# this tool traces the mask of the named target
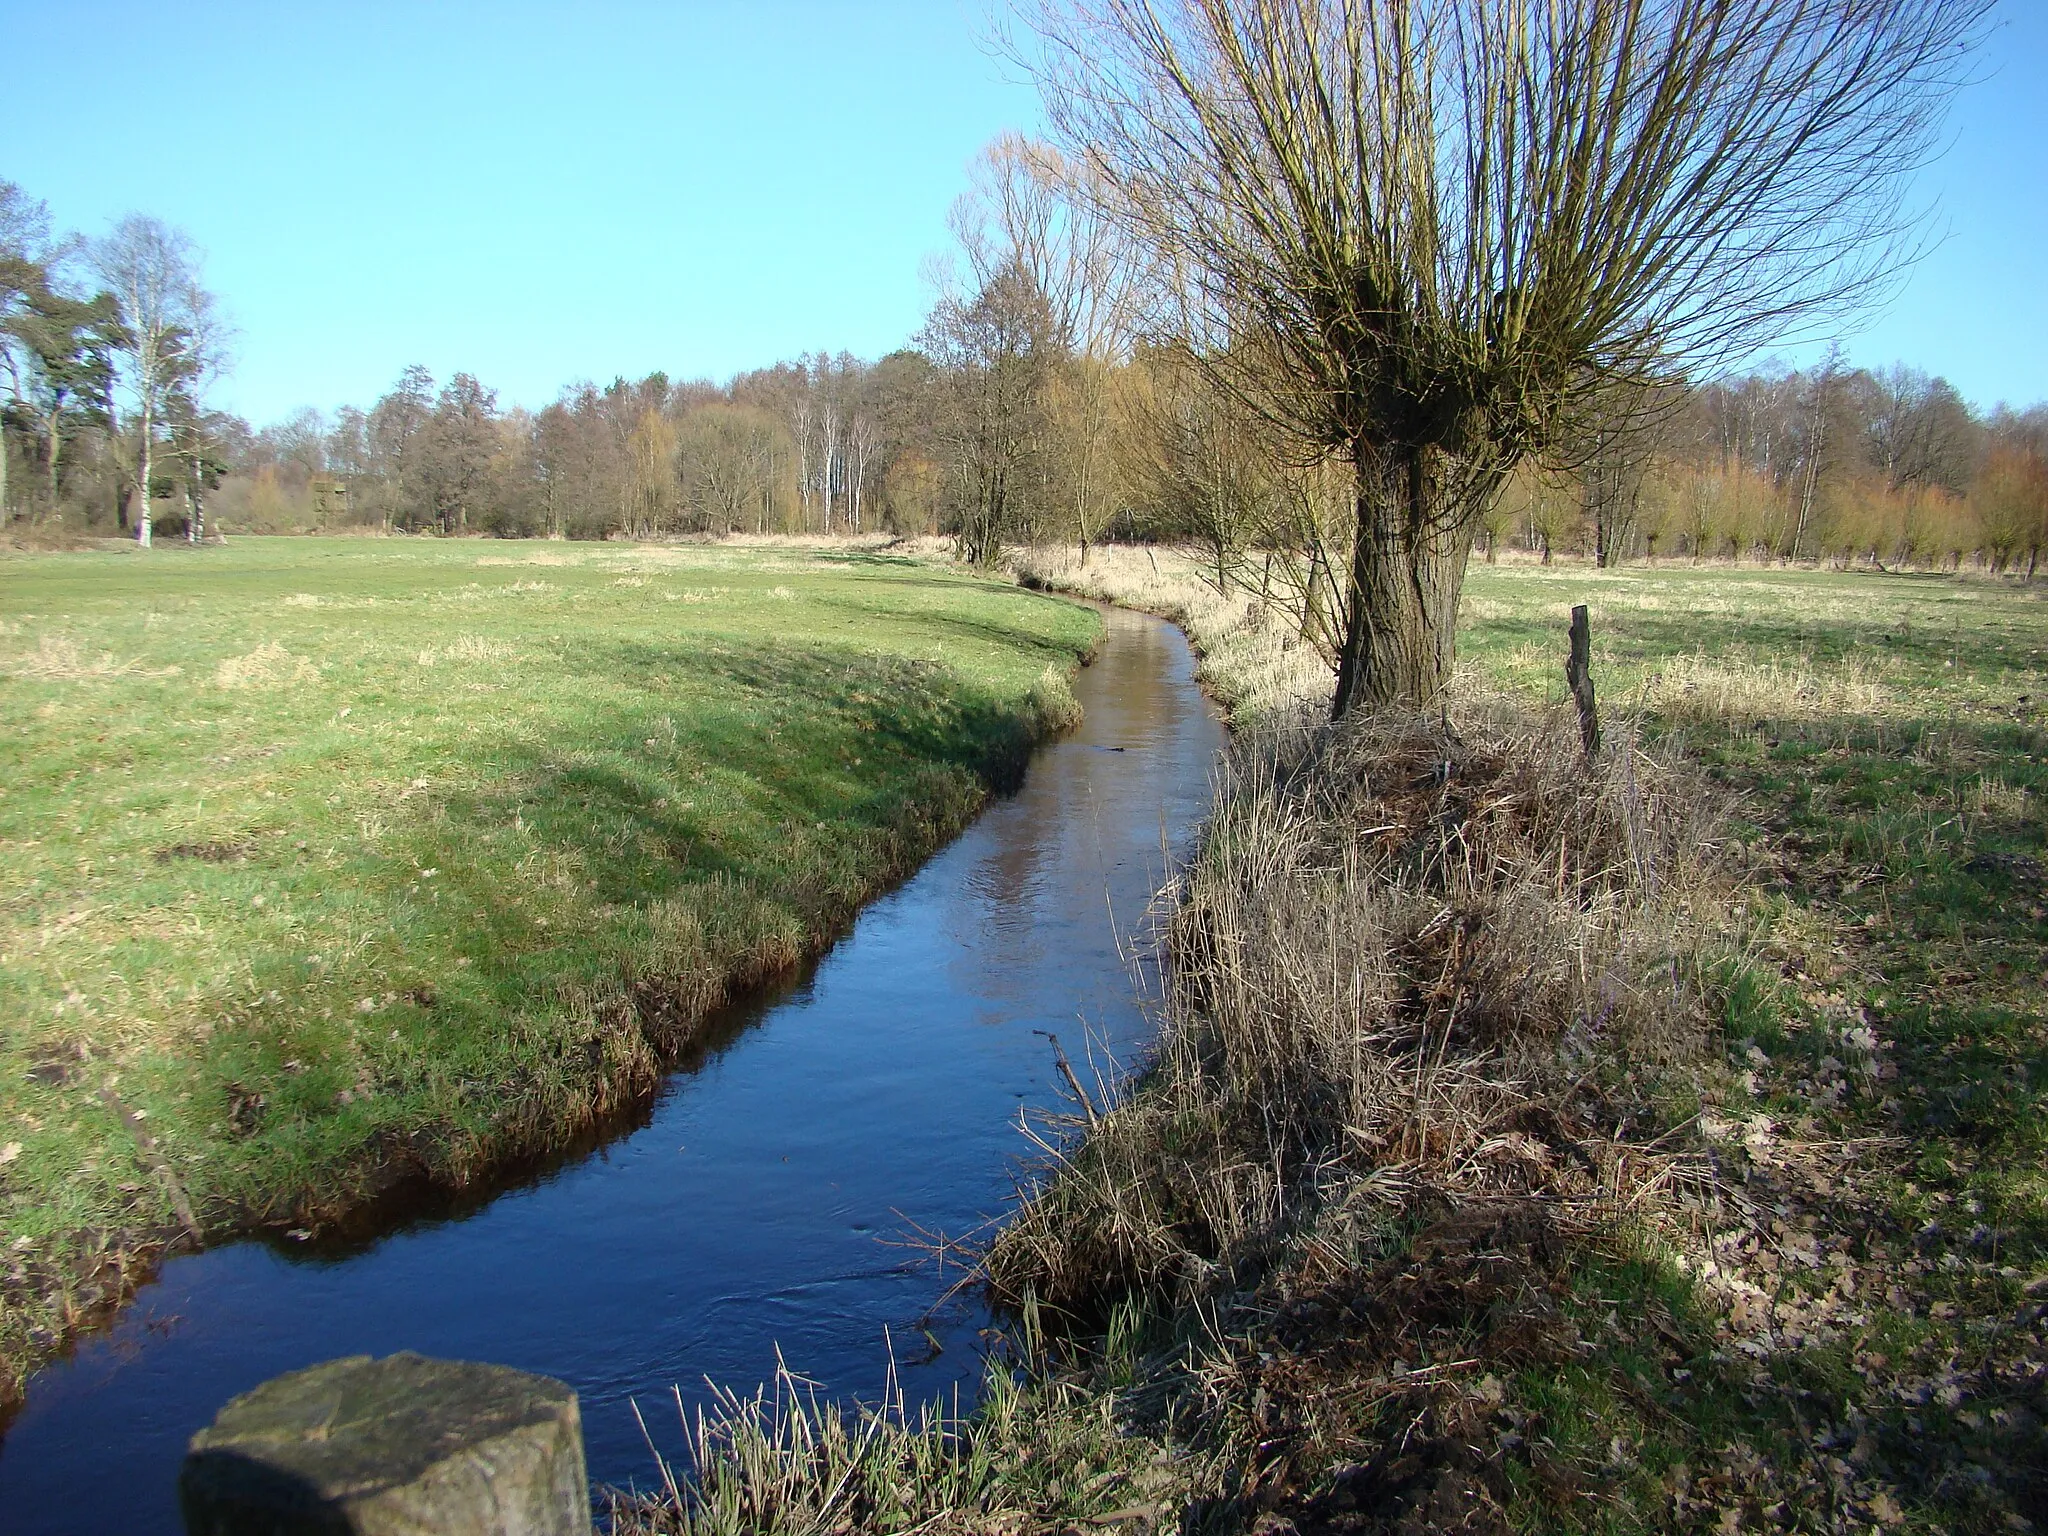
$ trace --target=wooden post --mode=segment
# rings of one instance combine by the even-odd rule
[[[1594,688],[1590,673],[1590,624],[1588,607],[1582,604],[1574,606],[1571,612],[1569,639],[1570,648],[1566,669],[1566,678],[1577,709],[1585,755],[1589,760],[1598,754],[1600,739]]]
[[[302,1533],[355,1533],[364,1536],[589,1536],[591,1515],[576,1393],[559,1381],[502,1367],[400,1353],[381,1359],[355,1355],[278,1377],[231,1401],[191,1442],[179,1484],[187,1536],[298,1536]]]

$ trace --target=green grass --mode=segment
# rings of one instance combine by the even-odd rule
[[[1460,656],[1472,673],[1545,699],[1562,700],[1563,626],[1571,603],[1591,604],[1596,676],[1610,724],[1632,715],[1648,735],[1677,735],[1731,791],[1755,878],[1744,910],[1731,915],[1722,1022],[1729,1072],[1712,1141],[1718,1171],[1760,1211],[1761,1243],[1723,1232],[1713,1247],[1732,1273],[1761,1284],[1760,1317],[1730,1326],[1724,1296],[1706,1287],[1678,1306],[1665,1265],[1612,1275],[1569,1308],[1592,1345],[1587,1360],[1529,1385],[1553,1443],[1579,1448],[1586,1481],[1606,1492],[1595,1513],[1526,1492],[1512,1508],[1533,1529],[1713,1527],[1724,1518],[1805,1529],[2012,1530],[2048,1514],[2048,1348],[2041,1301],[2048,1290],[2048,848],[2048,591],[1983,580],[1689,568],[1595,570],[1474,567],[1466,592]],[[1617,1387],[1641,1374],[1642,1332],[1601,1322],[1641,1314],[1661,1296],[1687,1323],[1688,1345],[1652,1371],[1666,1411]]]
[[[1035,739],[1071,716],[1066,677],[1100,632],[1087,610],[930,566],[849,553],[383,540],[239,540],[223,550],[37,555],[0,562],[0,848],[0,1268],[6,1273],[0,1388],[115,1292],[137,1256],[175,1225],[174,1180],[211,1236],[255,1226],[317,1228],[407,1179],[461,1185],[508,1158],[541,1153],[642,1096],[726,989],[788,966],[957,829]]]

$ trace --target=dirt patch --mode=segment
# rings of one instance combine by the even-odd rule
[[[158,863],[165,863],[185,859],[214,863],[244,863],[256,850],[256,844],[246,841],[216,841],[183,843],[160,849],[153,855]]]

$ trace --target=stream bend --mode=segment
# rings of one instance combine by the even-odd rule
[[[338,1258],[245,1242],[169,1261],[111,1328],[37,1375],[0,1448],[0,1527],[15,1536],[88,1530],[177,1532],[175,1481],[185,1442],[229,1398],[276,1374],[340,1355],[401,1350],[490,1361],[564,1378],[580,1391],[592,1482],[649,1487],[655,1471],[630,1406],[637,1399],[665,1456],[682,1448],[669,1387],[701,1402],[706,1380],[749,1385],[772,1373],[777,1356],[837,1394],[878,1395],[893,1341],[904,1389],[915,1401],[975,1388],[984,1315],[964,1301],[925,1317],[951,1281],[900,1241],[911,1228],[962,1235],[1003,1209],[1022,1150],[1018,1112],[1058,1102],[1049,1031],[1079,1060],[1088,1041],[1128,1065],[1143,1048],[1147,1027],[1118,941],[1139,933],[1169,855],[1183,853],[1206,807],[1223,726],[1196,686],[1186,640],[1162,620],[1110,609],[1101,654],[1075,681],[1083,726],[1035,754],[1021,791],[998,802],[900,888],[863,911],[847,937],[792,983],[751,1005],[701,1065],[674,1075],[640,1128],[458,1216],[414,1221]]]

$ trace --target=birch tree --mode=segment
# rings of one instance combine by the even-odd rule
[[[823,511],[823,531],[829,535],[833,528],[835,492],[839,470],[841,416],[838,404],[827,394],[820,400],[817,410],[819,457],[817,467],[818,485]],[[824,368],[820,366],[820,378],[824,378]]]
[[[198,380],[210,373],[221,330],[213,297],[199,282],[199,255],[188,236],[152,217],[130,214],[91,249],[91,260],[101,282],[119,302],[123,324],[123,382],[131,402],[137,439],[137,542],[145,548],[151,545],[151,507],[155,436],[169,391],[183,380]]]
[[[880,439],[873,417],[857,408],[851,415],[846,437],[848,465],[847,482],[850,531],[857,536],[863,532],[863,505],[866,485],[880,446]]]
[[[800,526],[807,530],[810,525],[810,511],[817,447],[818,425],[816,412],[807,379],[801,382],[791,408],[792,435],[796,451],[796,471]]]

